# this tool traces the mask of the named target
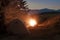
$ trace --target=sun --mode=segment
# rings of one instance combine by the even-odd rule
[[[29,25],[33,27],[37,24],[36,20],[32,19],[29,20]]]

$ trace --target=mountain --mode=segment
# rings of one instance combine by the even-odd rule
[[[45,12],[54,12],[56,10],[46,8],[44,9],[40,9],[40,11],[39,9],[40,13]]]
[[[60,12],[60,8],[59,10],[56,11],[59,12]]]
[[[40,9],[32,10],[29,12],[32,14],[37,14],[47,12],[60,12],[60,8],[59,10],[50,9],[46,8],[42,9]]]

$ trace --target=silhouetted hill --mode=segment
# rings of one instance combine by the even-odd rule
[[[55,16],[60,15],[60,12],[45,12],[38,14],[40,23],[45,21],[46,20]]]
[[[60,8],[59,10],[56,11],[59,12],[60,12]]]
[[[44,9],[40,9],[40,13],[47,12],[54,12],[56,10],[46,8]]]
[[[47,12],[60,12],[60,10],[57,10],[45,8],[43,9],[42,9],[30,10],[31,13],[35,14],[39,14]]]

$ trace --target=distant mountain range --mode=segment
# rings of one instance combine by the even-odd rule
[[[46,8],[42,9],[38,10],[39,9],[35,10],[31,10],[30,12],[37,13],[49,12],[60,12],[60,9],[58,10],[51,9]]]

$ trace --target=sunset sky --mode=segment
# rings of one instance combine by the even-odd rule
[[[26,0],[28,4],[28,7],[31,9],[41,9],[45,8],[54,9],[60,9],[60,0]]]

